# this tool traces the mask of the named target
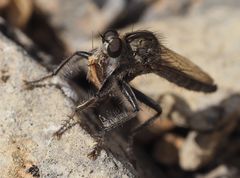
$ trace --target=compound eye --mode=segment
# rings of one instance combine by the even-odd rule
[[[113,38],[118,38],[119,36],[118,32],[115,30],[107,30],[102,36],[102,42],[105,43],[103,42],[108,41]]]
[[[122,43],[121,39],[117,38],[113,38],[115,39],[112,39],[109,43],[107,47],[107,51],[109,56],[115,58],[119,56],[120,56],[122,49]]]

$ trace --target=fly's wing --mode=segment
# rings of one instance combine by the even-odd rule
[[[184,57],[169,49],[162,45],[160,45],[160,65],[158,65],[158,67],[155,71],[155,73],[180,86],[188,89],[191,90],[207,92],[212,92],[216,91],[217,87],[213,82],[213,79],[207,74],[197,66],[191,62],[191,61]]]
[[[207,92],[213,92],[218,88],[214,84],[212,78],[198,67],[186,58],[178,54],[162,45],[156,35],[152,32],[145,30],[141,30],[143,31],[139,31],[128,33],[124,36],[125,41],[128,46],[133,52],[135,60],[140,61],[145,64],[144,67],[148,67],[148,71],[155,73],[160,76],[165,78],[170,81],[182,87],[184,87],[190,90],[200,91]]]

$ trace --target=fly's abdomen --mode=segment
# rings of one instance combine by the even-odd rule
[[[214,83],[212,78],[206,73],[196,65],[186,58],[163,46],[162,44],[161,47],[161,54],[159,60],[156,61],[154,68],[154,72],[160,76],[165,78],[171,82],[172,82],[182,87],[192,90],[206,92],[212,92],[216,91],[217,87]]]
[[[166,67],[164,67],[161,71],[161,69],[155,72],[155,73],[164,78],[178,85],[178,86],[183,87],[190,90],[206,92],[212,92],[216,91],[217,87],[217,86],[212,83],[208,82],[204,82],[195,79],[190,76],[176,70]]]

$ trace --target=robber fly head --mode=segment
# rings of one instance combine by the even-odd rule
[[[104,34],[100,35],[102,39],[102,42],[106,51],[109,56],[115,58],[120,56],[122,51],[123,45],[122,46],[122,41],[119,36],[118,32],[115,30],[107,30]]]

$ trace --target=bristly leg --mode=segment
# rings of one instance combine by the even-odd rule
[[[83,103],[78,105],[69,117],[69,121],[68,121],[64,124],[63,125],[55,134],[54,132],[54,136],[57,136],[57,138],[60,138],[65,131],[71,128],[75,125],[78,124],[76,123],[78,122],[74,123],[69,122],[72,121],[74,117],[77,112],[81,112],[86,109],[87,109],[97,103],[101,99],[107,95],[111,89],[112,85],[111,85],[112,83],[115,79],[114,70],[105,80],[97,93],[92,97]],[[97,143],[95,150],[96,155],[99,151],[97,151],[99,147]],[[59,71],[61,67],[61,65],[57,68],[58,70],[56,71]],[[74,56],[73,54],[72,56]],[[69,58],[68,59],[69,61]]]
[[[105,79],[102,83],[101,87],[99,89],[94,96],[89,99],[83,103],[78,105],[75,110],[80,112],[81,111],[86,109],[98,102],[109,94],[113,86],[112,84],[113,84],[116,79],[115,76],[118,71],[119,70],[113,70]]]
[[[104,127],[104,130],[109,131],[116,127],[117,127],[122,124],[136,116],[137,112],[139,111],[139,107],[137,101],[137,99],[130,85],[123,81],[118,81],[117,83],[123,95],[128,101],[131,105],[132,106],[132,110],[119,114],[114,114],[114,118],[112,118],[112,116],[106,118],[103,116],[102,116],[99,118]],[[103,93],[107,93],[105,91],[99,90],[102,91]],[[105,87],[105,89],[107,88],[109,87]],[[113,79],[115,79],[114,77]]]
[[[141,124],[133,129],[129,138],[128,142],[129,146],[127,150],[129,158],[134,165],[135,161],[133,151],[132,149],[134,136],[158,118],[162,111],[161,108],[158,103],[155,102],[155,101],[148,97],[138,90],[132,87],[126,83],[122,81],[119,81],[118,83],[121,90],[123,94],[127,99],[131,105],[133,109],[132,111],[127,111],[127,112],[116,115],[114,115],[114,119],[110,117],[106,118],[102,116],[98,119],[100,119],[104,127],[104,131],[109,131],[118,126],[124,123],[137,115],[137,111],[139,111],[139,107],[137,103],[137,99],[141,102],[142,102],[149,107],[155,110],[157,113],[142,124]],[[92,155],[97,156],[102,148],[102,145],[103,141],[101,140],[95,147],[93,153],[92,151],[90,155]]]
[[[112,83],[115,79],[114,70],[105,80],[97,93],[92,97],[83,103],[78,105],[69,117],[69,120],[64,123],[62,127],[56,132],[53,134],[58,138],[59,138],[63,135],[65,131],[71,128],[79,122],[73,122],[72,124],[73,119],[77,112],[80,112],[92,106],[96,103],[101,99],[107,95],[111,89],[112,85],[111,86]],[[88,155],[93,159],[97,159],[96,158],[99,154],[102,148],[103,142],[103,137],[105,134],[105,130],[103,130],[104,132],[104,134],[100,134],[100,136],[98,136],[98,140],[96,145],[92,152]],[[61,69],[66,62],[64,62],[64,64],[62,64],[54,71],[57,71],[52,73],[48,76],[55,74],[54,75]],[[43,78],[36,81],[37,82],[38,82],[45,79],[47,77],[43,77]],[[74,55],[73,55],[67,59],[65,59],[69,61]]]
[[[60,139],[65,132],[73,127],[80,122],[77,120],[77,122],[74,118],[75,114],[76,116],[76,112],[75,110],[69,115],[68,116],[68,120],[65,120],[65,123],[63,123],[59,130],[58,130],[52,135],[58,139]]]
[[[103,129],[96,135],[95,133],[94,137],[96,138],[96,145],[95,143],[94,147],[90,153],[87,154],[89,155],[87,155],[89,159],[96,160],[98,156],[99,156],[102,149],[104,149],[104,144],[106,131]]]
[[[91,158],[96,159],[97,156],[99,156],[101,150],[103,149],[104,137],[105,133],[110,131],[126,122],[126,121],[131,119],[134,118],[139,110],[139,105],[138,107],[137,99],[130,85],[123,81],[118,81],[117,83],[123,95],[128,101],[131,105],[133,109],[126,112],[115,113],[111,113],[114,114],[110,116],[107,111],[105,111],[106,117],[102,116],[99,116],[99,118],[102,124],[103,124],[104,130],[101,131],[104,133],[104,134],[99,137],[97,141],[97,143],[93,150],[89,155]],[[127,152],[126,154],[132,163],[135,164],[135,160],[133,155],[127,150]],[[107,88],[109,87],[104,87]]]
[[[137,101],[137,99],[130,85],[124,81],[119,81],[119,84],[122,92],[125,96],[129,102],[132,106],[133,108],[133,112],[137,112],[139,111],[139,107]]]
[[[38,79],[32,81],[28,81],[24,80],[25,84],[28,85],[32,86],[36,83],[40,82],[44,80],[52,77],[58,74],[61,69],[72,59],[73,59],[74,56],[78,56],[83,57],[79,59],[88,59],[89,56],[92,55],[91,53],[83,51],[77,51],[74,53],[63,61],[62,61],[60,65],[51,72],[48,74]]]
[[[57,84],[53,83],[44,84],[42,83],[37,84],[37,83],[33,85],[32,84],[28,85],[28,84],[23,88],[26,90],[34,90],[32,89],[37,88],[52,87],[59,88],[59,89],[63,86],[58,84],[56,83]],[[26,82],[25,80],[24,82]]]
[[[133,110],[118,114],[114,113],[113,112],[113,116],[111,116],[106,112],[107,116],[105,117],[100,115],[99,118],[104,127],[102,130],[100,135],[98,136],[97,143],[93,149],[93,150],[88,156],[92,159],[96,159],[99,155],[101,150],[103,149],[105,136],[106,132],[113,130],[113,128],[117,127],[122,124],[136,116],[136,115],[139,110],[139,108],[136,97],[130,86],[126,82],[122,81],[118,81],[117,83],[123,94],[132,106]],[[106,91],[108,87],[104,87],[104,88]],[[103,93],[107,93],[103,91],[105,90],[99,90],[102,91]],[[109,84],[107,81],[105,84]]]
[[[154,116],[151,117],[143,123],[137,126],[131,131],[131,135],[129,137],[129,146],[128,151],[130,155],[134,157],[133,150],[132,151],[133,146],[133,142],[134,136],[138,134],[140,132],[146,127],[148,126],[156,120],[160,115],[162,111],[162,110],[159,104],[157,103],[152,99],[144,94],[140,91],[132,87],[131,87],[136,96],[136,97],[139,101],[143,103],[149,107],[153,109],[157,112]]]
[[[84,110],[89,108],[91,104],[95,104],[95,99],[93,96],[92,98],[86,101],[82,104],[81,104],[76,107],[75,108],[69,116],[68,114],[68,120],[65,121],[65,123],[63,123],[61,128],[53,134],[58,138],[62,138],[61,137],[65,132],[73,127],[77,124],[79,123],[79,121],[74,119],[76,117],[74,117],[78,112],[82,112]]]

